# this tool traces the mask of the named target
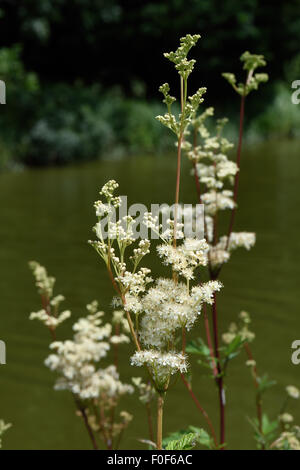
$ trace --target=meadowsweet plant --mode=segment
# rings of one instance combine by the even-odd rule
[[[157,254],[164,264],[169,265],[171,269],[170,278],[153,278],[149,269],[140,266],[143,259],[151,250],[151,243],[150,239],[136,240],[133,236],[134,225],[140,223],[139,219],[127,216],[125,231],[121,224],[125,220],[110,221],[110,204],[118,205],[120,200],[115,194],[118,184],[114,181],[108,181],[100,191],[100,195],[105,198],[105,202],[101,200],[94,203],[98,220],[94,228],[97,240],[89,242],[105,263],[113,286],[118,295],[114,300],[114,304],[124,309],[136,351],[129,360],[133,366],[144,367],[152,384],[158,395],[157,420],[157,438],[156,445],[158,449],[162,449],[162,421],[164,400],[173,376],[179,373],[187,373],[188,363],[185,351],[185,332],[190,330],[199,317],[203,304],[212,304],[215,291],[221,290],[221,282],[213,281],[200,285],[192,285],[197,270],[207,264],[208,245],[205,240],[192,239],[180,239],[181,243],[174,246],[174,239],[183,236],[178,223],[175,233],[175,221],[170,221],[170,229],[160,236],[161,242],[156,249]],[[159,224],[150,212],[144,215],[144,222],[147,227],[159,234]],[[109,236],[104,238],[102,220],[105,216],[107,221],[106,232]],[[180,350],[176,347],[178,335],[183,339]],[[99,207],[107,209],[99,211]]]
[[[133,385],[121,382],[118,370],[118,346],[129,342],[128,325],[124,317],[124,310],[113,310],[111,322],[103,322],[104,312],[99,310],[98,302],[94,301],[87,305],[87,315],[77,320],[73,325],[73,338],[65,340],[56,340],[56,329],[60,323],[71,316],[71,312],[65,313],[59,313],[58,308],[59,303],[63,300],[62,296],[53,296],[54,278],[49,276],[45,268],[36,262],[31,262],[30,266],[34,275],[38,291],[46,308],[38,312],[31,313],[30,320],[38,319],[49,329],[51,336],[55,336],[55,340],[51,342],[49,347],[51,352],[45,361],[45,365],[57,374],[57,378],[54,388],[58,390],[67,390],[72,394],[78,415],[82,417],[94,449],[99,449],[99,439],[107,449],[118,448],[122,437],[133,416],[123,409],[116,415],[123,395],[134,393]],[[112,351],[114,362],[108,365],[102,363]]]
[[[259,85],[268,81],[268,74],[264,73],[254,73],[257,68],[266,66],[266,62],[263,55],[252,54],[247,51],[241,55],[240,59],[243,64],[243,69],[246,73],[245,83],[237,83],[237,79],[233,73],[223,73],[223,76],[240,96],[240,111],[239,134],[236,161],[238,168],[240,168],[243,133],[245,109],[245,101],[250,92],[258,89]],[[236,208],[236,206],[232,208],[228,231],[228,238],[233,230]],[[239,172],[237,172],[235,176],[234,185],[234,191],[233,198],[236,205],[237,199],[239,180]]]
[[[237,204],[237,183],[238,179],[241,145],[236,163],[227,158],[232,145],[223,135],[223,129],[227,121],[226,119],[217,120],[215,134],[211,136],[205,124],[206,119],[214,113],[213,108],[209,108],[199,113],[199,107],[203,100],[202,96],[206,88],[201,88],[196,95],[202,97],[196,100],[191,95],[189,107],[186,111],[187,79],[195,64],[193,60],[188,62],[185,55],[200,37],[189,35],[181,39],[181,44],[176,52],[164,55],[174,63],[180,76],[181,92],[181,114],[179,118],[181,125],[176,127],[174,123],[178,122],[171,113],[171,105],[174,99],[168,95],[169,89],[167,83],[160,88],[164,95],[164,101],[167,105],[169,120],[158,117],[160,121],[176,133],[178,150],[177,157],[177,172],[175,202],[178,203],[180,183],[181,151],[183,150],[192,162],[198,201],[205,205],[205,237],[208,244],[208,269],[211,282],[217,279],[224,263],[228,261],[232,251],[241,246],[251,248],[255,242],[255,234],[246,232],[238,233],[232,233],[233,221],[230,222],[230,226],[227,234],[220,236],[218,232],[219,211],[230,210],[233,218]],[[224,372],[221,367],[222,362],[220,354],[216,296],[214,292],[212,306],[213,342],[211,338],[209,321],[205,308],[204,315],[208,349],[210,353],[210,362],[219,392],[220,420],[220,445],[225,446],[225,403]],[[247,72],[247,77],[242,97],[244,106],[245,95],[253,89],[258,89],[258,83],[266,80],[266,76],[253,75],[256,68],[265,64],[262,57],[246,53],[241,57]],[[188,71],[182,76],[185,66]],[[229,78],[235,83],[233,74]],[[241,91],[243,86],[239,85],[237,90]],[[234,184],[234,192],[230,189]],[[176,236],[175,240],[174,247],[176,247]],[[188,119],[183,118],[188,115]]]
[[[225,136],[227,118],[217,119],[212,132],[206,121],[214,116],[214,108],[201,109],[205,87],[189,92],[189,78],[195,67],[195,60],[188,56],[200,38],[199,34],[181,37],[178,49],[163,55],[174,65],[179,77],[179,92],[180,112],[174,115],[172,106],[176,99],[171,93],[168,82],[159,87],[167,112],[156,119],[175,135],[177,149],[174,209],[163,229],[157,214],[146,212],[141,216],[124,215],[121,209],[122,199],[118,194],[118,183],[114,180],[107,181],[100,190],[100,199],[94,203],[96,222],[93,228],[95,239],[88,242],[105,265],[114,295],[112,302],[114,310],[109,321],[104,322],[104,315],[95,300],[87,306],[88,314],[73,323],[73,339],[56,340],[56,328],[71,315],[69,310],[61,310],[62,296],[54,296],[53,291],[55,280],[36,262],[30,262],[43,308],[29,317],[42,321],[51,333],[50,354],[44,363],[59,375],[54,388],[67,390],[73,395],[78,414],[82,417],[94,448],[98,448],[98,437],[107,449],[118,449],[122,435],[133,416],[126,411],[116,412],[123,396],[137,391],[140,403],[145,407],[150,439],[141,436],[140,441],[159,450],[187,450],[199,445],[206,448],[223,450],[226,446],[226,378],[231,360],[245,352],[245,363],[254,385],[256,416],[250,421],[258,449],[300,449],[300,433],[288,408],[291,401],[299,399],[300,391],[291,385],[286,388],[286,396],[279,411],[271,418],[263,411],[263,399],[265,392],[276,383],[265,375],[260,375],[250,346],[256,337],[251,328],[251,318],[249,312],[241,311],[236,322],[230,324],[227,331],[220,332],[218,326],[218,313],[219,293],[223,287],[220,278],[223,267],[238,248],[252,249],[256,241],[255,233],[246,231],[233,232],[235,215],[238,204],[238,195],[245,101],[246,97],[268,79],[267,74],[257,73],[256,69],[266,65],[264,57],[246,52],[240,57],[247,76],[244,83],[238,83],[234,74],[222,74],[241,97],[240,128],[236,162],[230,158],[234,145]],[[163,438],[163,410],[170,386],[175,385],[178,375],[183,382],[192,400],[206,422],[207,429],[191,426]],[[191,162],[191,174],[194,180],[197,202],[204,205],[203,225],[204,237],[188,237],[181,216],[184,210],[179,204],[182,154]],[[193,355],[197,355],[197,373],[202,374],[201,366],[205,366],[216,385],[219,410],[219,437],[205,409],[199,401],[191,381],[192,373],[189,358]],[[130,384],[121,383],[118,356],[122,343],[130,343],[131,349],[128,361],[132,366],[132,380]],[[169,269],[168,277],[158,277],[147,266],[147,256],[151,252]],[[192,329],[196,330],[203,323],[206,337],[189,340],[187,336]],[[157,400],[156,434],[153,429],[152,402]],[[228,231],[220,232],[220,218],[225,218],[229,214]],[[201,215],[192,211],[192,218],[195,224]],[[141,370],[143,377],[136,377],[136,370]],[[105,363],[111,353],[112,363]],[[148,234],[140,239],[137,233]],[[143,224],[145,231],[136,230]]]
[[[163,116],[157,116],[158,120],[175,134],[177,138],[177,173],[176,180],[175,201],[176,209],[179,202],[180,181],[181,155],[182,145],[189,126],[194,116],[203,100],[203,96],[206,91],[206,87],[201,87],[193,95],[188,95],[188,79],[194,68],[195,60],[193,59],[188,60],[187,56],[190,50],[197,42],[200,38],[200,34],[191,35],[189,34],[180,39],[180,45],[175,52],[165,53],[164,56],[174,64],[179,75],[180,83],[180,106],[181,112],[177,118],[171,111],[171,107],[176,98],[169,95],[170,88],[168,83],[163,84],[158,90],[165,96],[163,101],[167,107],[167,113]],[[174,246],[176,246],[176,238],[177,208],[174,217]]]
[[[206,120],[214,114],[214,109],[210,107],[200,111],[198,102],[189,116],[189,121],[184,129],[181,140],[176,143],[183,150],[191,162],[198,202],[204,204],[205,216],[204,220],[205,238],[209,246],[207,267],[211,281],[218,279],[222,266],[229,261],[232,252],[239,247],[244,247],[249,250],[255,243],[255,234],[251,232],[233,232],[234,217],[237,206],[237,194],[240,165],[245,97],[261,83],[267,81],[267,74],[254,74],[256,68],[266,65],[263,56],[251,54],[247,52],[240,57],[247,73],[245,84],[236,84],[236,77],[232,74],[225,74],[225,78],[231,83],[236,91],[241,95],[242,105],[239,142],[236,162],[231,161],[228,155],[234,145],[222,133],[227,122],[226,118],[216,120],[215,132],[212,136],[206,125]],[[222,368],[221,352],[219,344],[218,320],[216,294],[212,303],[212,314],[213,340],[211,337],[209,319],[205,308],[204,313],[204,319],[207,342],[207,349],[210,353],[210,363],[219,392],[220,422],[220,446],[225,445],[225,391],[224,382],[225,372]],[[230,219],[228,232],[222,235],[218,234],[219,220],[221,211],[230,211]],[[177,158],[177,175],[180,181],[180,171],[181,159]],[[176,187],[179,188],[179,182]]]

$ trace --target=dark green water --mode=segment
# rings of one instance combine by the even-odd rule
[[[0,338],[7,344],[7,364],[0,366],[0,417],[14,424],[4,437],[4,447],[8,449],[73,449],[90,447],[82,422],[74,414],[72,400],[66,392],[53,392],[54,375],[42,365],[47,354],[49,338],[42,325],[28,320],[29,312],[39,309],[39,302],[27,264],[28,260],[35,259],[47,266],[49,272],[57,277],[56,292],[66,295],[65,308],[71,308],[74,319],[83,314],[86,303],[95,298],[99,300],[102,308],[108,312],[112,292],[104,267],[86,241],[92,236],[90,230],[94,222],[93,201],[98,198],[97,192],[108,178],[119,180],[122,194],[128,194],[130,202],[156,203],[172,202],[175,177],[175,158],[147,157],[114,162],[105,161],[82,166],[41,170],[27,170],[21,173],[0,175],[0,313]],[[284,397],[284,387],[290,383],[300,387],[300,366],[291,365],[291,341],[300,338],[299,294],[300,252],[299,182],[300,166],[298,142],[279,142],[256,147],[244,152],[240,185],[240,210],[237,217],[236,230],[257,231],[257,245],[251,252],[237,251],[221,276],[225,286],[219,297],[220,327],[225,329],[241,309],[251,312],[257,337],[253,345],[253,352],[261,372],[267,371],[279,384],[265,396],[265,410],[276,415]],[[246,417],[255,415],[253,387],[249,371],[245,366],[245,358],[241,356],[230,365],[227,394],[227,441],[231,448],[253,448],[252,432]],[[202,426],[204,422],[179,381],[170,392],[166,403],[164,432],[173,431],[191,424]],[[193,389],[217,426],[217,395],[214,384],[193,364]],[[136,415],[123,442],[123,448],[138,448],[137,438],[147,436],[143,409],[135,397],[131,397],[121,406]],[[188,165],[183,165],[182,202],[194,203],[194,181],[188,175]],[[128,363],[128,350],[124,350],[121,360],[122,379],[129,382],[132,369]],[[296,401],[292,408],[296,422],[300,423],[300,405]],[[62,338],[69,334],[70,323],[60,330]],[[202,321],[198,322],[195,332],[203,334]],[[154,270],[159,269],[154,260],[150,260]],[[132,374],[139,375],[140,369],[135,369]]]

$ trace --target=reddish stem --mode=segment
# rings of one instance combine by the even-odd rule
[[[181,148],[183,135],[181,133],[178,139],[177,158],[177,164],[176,181],[175,202],[174,226],[174,234],[173,245],[175,249],[176,247],[177,225],[177,216],[178,210],[179,196],[180,186],[181,166]]]
[[[201,413],[204,417],[210,429],[216,448],[217,446],[217,440],[214,428],[210,419],[208,415],[199,402],[193,391],[191,386],[186,379],[185,380],[184,374],[181,373],[181,378],[192,398],[196,406]]]
[[[46,312],[48,316],[51,316],[51,310],[49,298],[43,295],[41,295],[41,300],[43,308]],[[51,326],[48,327],[49,330],[53,341],[56,341],[56,336],[55,329]]]
[[[98,450],[98,446],[94,435],[92,429],[89,424],[87,414],[86,414],[84,406],[82,406],[78,399],[73,395],[76,406],[80,412],[82,417],[88,433],[93,446],[94,450]]]
[[[214,377],[217,377],[218,375],[218,371],[215,360],[212,343],[210,331],[209,321],[207,313],[206,305],[204,304],[203,308],[204,318],[204,322],[206,334],[207,341],[210,352],[211,360],[212,362],[212,366]]]
[[[213,321],[214,343],[214,348],[215,356],[217,359],[217,366],[219,377],[217,378],[217,382],[219,394],[220,418],[220,443],[221,445],[225,443],[225,392],[223,386],[223,382],[222,371],[220,363],[220,358],[218,336],[218,321],[217,312],[216,295],[214,292],[214,302],[212,306]]]
[[[226,250],[228,249],[229,239],[233,229],[235,217],[236,209],[236,205],[238,192],[239,177],[240,171],[241,149],[242,149],[243,129],[244,118],[245,106],[245,95],[242,95],[241,98],[240,113],[239,136],[237,152],[236,162],[238,170],[235,176],[234,187],[234,191],[233,200],[235,204],[235,207],[232,209],[231,214],[229,225],[227,242],[226,246]]]

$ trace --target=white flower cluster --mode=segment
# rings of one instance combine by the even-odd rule
[[[172,340],[175,331],[179,328],[185,325],[194,323],[198,313],[197,308],[192,308],[190,296],[184,284],[179,282],[175,288],[173,280],[163,279],[157,279],[155,287],[150,288],[146,295],[141,299],[142,309],[145,313],[141,320],[140,337],[143,343],[148,347],[152,347],[163,348],[168,342]]]
[[[190,239],[186,239],[184,243],[175,248],[171,245],[167,244],[159,245],[157,249],[159,255],[163,260],[164,264],[172,266],[173,270],[182,275],[185,279],[190,280],[194,278],[194,269],[201,265],[206,267],[207,261],[207,254],[209,247],[205,240]]]
[[[132,365],[140,365],[141,361],[148,366],[156,387],[162,387],[162,383],[167,386],[171,375],[177,371],[182,371],[186,369],[185,358],[174,351],[175,339],[175,333],[183,328],[190,330],[200,314],[203,302],[212,304],[214,300],[214,294],[223,286],[217,281],[211,281],[195,287],[190,287],[190,282],[194,277],[194,272],[196,268],[207,264],[209,246],[205,240],[193,239],[186,239],[175,247],[172,243],[174,234],[174,220],[169,220],[169,230],[161,235],[162,244],[157,247],[157,251],[164,264],[172,266],[173,279],[158,278],[155,282],[150,275],[150,270],[144,267],[138,268],[139,263],[150,250],[150,240],[141,240],[133,250],[129,259],[133,266],[131,270],[125,253],[129,243],[125,243],[117,237],[117,243],[113,246],[115,239],[101,240],[101,234],[95,233],[99,236],[100,242],[92,242],[93,246],[106,263],[115,288],[119,294],[119,300],[114,300],[114,307],[121,306],[129,316],[133,313],[136,318],[132,323],[131,329],[135,342],[141,349],[132,359]],[[158,219],[150,213],[145,213],[144,220],[146,226],[157,232],[159,228]],[[114,345],[126,339],[121,335],[114,335],[110,340]],[[101,193],[112,197],[112,193],[102,189]],[[185,283],[179,281],[178,276],[183,276]],[[177,229],[181,230],[181,224],[177,223]],[[110,185],[115,188],[115,182]]]
[[[228,210],[234,210],[236,206],[233,192],[230,188],[233,184],[239,169],[236,163],[228,159],[227,153],[233,146],[227,139],[222,136],[223,129],[228,119],[217,120],[216,135],[212,136],[205,125],[205,121],[208,117],[213,115],[213,108],[208,108],[205,112],[193,120],[194,129],[197,135],[201,136],[201,144],[193,147],[189,144],[184,146],[187,155],[193,164],[192,174],[198,178],[201,189],[201,200],[205,207],[205,236],[209,244],[209,249],[208,258],[210,267],[217,270],[230,259],[230,255],[232,251],[239,247],[245,247],[248,251],[255,243],[255,234],[247,232],[231,233],[229,241],[227,236],[222,236],[218,239],[215,233],[216,218],[219,211]]]
[[[46,310],[42,309],[37,312],[32,312],[29,317],[30,321],[36,319],[42,322],[46,326],[52,329],[56,329],[59,325],[71,316],[71,312],[70,310],[66,310],[62,312],[56,317],[48,314]]]
[[[286,431],[282,432],[280,436],[275,442],[272,447],[276,449],[285,450],[300,450],[300,435],[299,431],[296,426],[295,429],[290,431]]]
[[[300,397],[300,390],[296,387],[292,385],[290,385],[286,387],[286,391],[289,397],[296,399],[299,399]]]
[[[278,417],[279,421],[285,425],[288,425],[294,421],[294,417],[289,413],[285,413],[287,412],[280,414]]]
[[[231,190],[225,189],[219,192],[212,188],[209,192],[202,194],[201,199],[205,206],[205,210],[207,214],[213,216],[220,210],[233,209],[235,206],[235,204],[232,197],[233,193]]]
[[[55,282],[55,278],[50,276],[49,277],[47,271],[45,268],[35,261],[31,261],[30,263],[29,261],[29,266],[32,271],[36,281],[36,286],[40,294],[46,296],[47,298],[51,298],[53,294],[53,289]]]
[[[256,237],[255,233],[251,232],[232,232],[230,235],[228,246],[228,251],[232,251],[238,248],[242,247],[248,250],[249,250],[254,246],[256,241]],[[228,237],[224,236],[220,238],[220,246],[224,247],[225,248],[227,244],[227,242]]]
[[[187,363],[185,355],[172,351],[164,353],[153,349],[151,350],[137,351],[131,358],[131,364],[137,366],[147,365],[150,369],[158,390],[165,391],[165,388],[168,384],[170,376],[178,372],[185,373],[187,370]]]
[[[117,345],[130,342],[130,337],[129,339],[128,333],[130,333],[130,330],[127,319],[125,317],[124,310],[115,310],[113,313],[112,320],[112,324],[115,325],[116,330],[116,334],[112,335],[111,334],[110,341],[112,344]]]
[[[255,233],[249,232],[233,232],[230,234],[229,243],[228,241],[228,237],[225,235],[221,237],[219,241],[216,245],[210,244],[209,257],[210,262],[213,267],[220,265],[226,262],[230,259],[231,252],[238,248],[242,247],[249,250],[254,246],[256,241],[256,237]]]
[[[154,399],[155,395],[155,390],[151,385],[150,383],[143,383],[141,377],[134,377],[133,376],[132,381],[134,385],[137,389],[139,393],[139,398],[141,402],[141,403],[146,405],[148,404]]]
[[[180,282],[174,283],[173,279],[158,278],[154,286],[149,289],[145,295],[137,299],[135,304],[126,303],[127,308],[134,312],[138,311],[144,313],[140,322],[139,336],[143,344],[147,347],[155,347],[159,349],[164,349],[173,342],[175,332],[183,327],[190,330],[200,314],[203,303],[213,303],[213,293],[221,289],[222,284],[218,281],[212,281],[205,283],[200,286],[196,286],[189,290],[185,284]]]
[[[56,352],[48,356],[45,363],[50,369],[58,372],[60,376],[55,384],[55,388],[59,390],[70,390],[73,394],[77,395],[82,399],[101,398],[102,393],[108,396],[120,396],[126,393],[132,393],[134,388],[130,385],[124,384],[119,380],[119,375],[114,365],[111,365],[103,369],[98,367],[98,363],[102,358],[106,356],[110,348],[109,340],[112,330],[111,324],[107,323],[103,325],[101,318],[104,314],[98,310],[98,303],[94,301],[86,307],[90,313],[87,317],[81,318],[72,326],[75,333],[73,340],[59,341],[53,342],[49,347]]]
[[[47,270],[37,262],[31,261],[29,265],[33,272],[36,282],[37,289],[42,299],[43,308],[36,312],[32,312],[29,317],[30,320],[39,320],[53,332],[59,325],[71,316],[71,311],[69,310],[59,311],[60,304],[65,300],[64,296],[60,295],[53,296],[53,289],[55,282],[55,278],[48,275]]]
[[[255,339],[255,334],[249,330],[249,324],[251,323],[251,319],[249,313],[242,310],[239,315],[239,324],[231,323],[227,332],[222,335],[222,339],[225,344],[230,344],[238,335],[242,341],[251,342]],[[246,364],[253,367],[253,362]]]

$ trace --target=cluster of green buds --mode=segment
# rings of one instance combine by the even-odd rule
[[[176,51],[164,54],[165,57],[175,64],[175,67],[179,74],[181,86],[181,95],[180,99],[181,103],[181,112],[177,118],[172,112],[171,108],[173,104],[177,99],[169,94],[170,88],[168,82],[160,86],[159,90],[164,96],[163,102],[167,105],[167,113],[163,116],[157,116],[158,121],[167,127],[176,134],[177,138],[181,138],[191,123],[197,111],[199,106],[203,101],[202,95],[206,92],[206,88],[204,87],[199,88],[197,92],[189,97],[187,94],[187,82],[189,76],[193,70],[196,61],[194,59],[188,60],[187,55],[190,50],[197,42],[201,35],[192,35],[188,34],[180,39],[180,45]]]
[[[188,34],[184,37],[180,38],[180,45],[175,52],[164,53],[165,57],[175,64],[175,68],[183,79],[186,80],[193,70],[196,61],[193,59],[187,61],[187,55],[192,47],[196,45],[197,41],[202,37],[198,34],[192,35]]]
[[[238,94],[245,97],[253,90],[257,90],[260,84],[268,81],[268,74],[264,73],[254,73],[257,68],[260,67],[266,66],[266,62],[263,55],[252,54],[247,51],[241,55],[240,59],[244,64],[243,69],[247,71],[247,75],[245,83],[237,83],[236,76],[232,73],[224,73],[221,75],[225,78]]]

